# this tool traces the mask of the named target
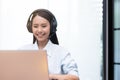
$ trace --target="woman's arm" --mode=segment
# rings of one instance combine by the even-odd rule
[[[79,77],[75,76],[76,75],[71,75],[69,74],[65,75],[53,74],[49,74],[49,76],[50,80],[80,80]]]

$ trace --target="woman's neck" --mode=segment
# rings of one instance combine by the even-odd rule
[[[48,40],[41,42],[37,41],[39,42],[37,42],[38,46],[39,49],[43,49],[46,45],[48,42]]]

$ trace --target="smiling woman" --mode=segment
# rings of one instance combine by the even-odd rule
[[[77,65],[75,61],[71,57],[70,53],[60,46],[59,47],[56,33],[57,22],[55,16],[49,11],[45,9],[38,9],[34,11],[33,11],[30,16],[27,23],[27,27],[29,32],[33,33],[33,44],[24,46],[20,49],[23,50],[46,50],[47,52],[49,71],[49,76],[50,80],[56,79],[59,80],[79,80],[79,77]]]

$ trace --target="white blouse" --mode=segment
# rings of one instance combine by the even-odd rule
[[[45,51],[46,49],[47,53],[48,57],[47,55],[48,61],[48,66],[49,70],[48,68],[50,74],[70,74],[74,75],[79,76],[78,73],[78,69],[76,64],[74,60],[73,58],[72,60],[70,53],[60,46],[55,44],[54,44],[49,40],[47,44],[44,49]],[[39,49],[37,43],[33,44],[26,45],[20,48],[20,50],[38,50]]]

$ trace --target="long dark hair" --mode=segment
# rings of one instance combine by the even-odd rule
[[[38,9],[34,11],[33,11],[29,17],[27,23],[27,27],[28,31],[32,33],[32,23],[35,16],[37,16],[37,15],[42,17],[48,20],[50,24],[50,32],[49,39],[53,42],[51,43],[58,44],[59,44],[58,39],[56,33],[57,28],[56,30],[57,25],[57,21],[55,17],[49,10],[45,9]],[[36,39],[34,35],[33,36],[33,45],[36,41]]]

